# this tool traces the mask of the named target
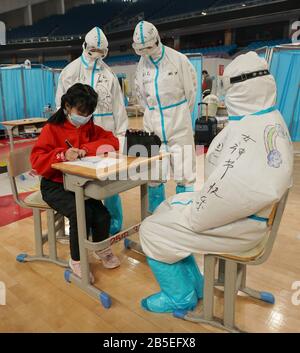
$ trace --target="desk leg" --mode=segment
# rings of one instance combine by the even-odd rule
[[[76,209],[77,217],[78,237],[80,258],[81,274],[82,278],[77,277],[69,270],[65,270],[65,280],[68,282],[73,282],[80,288],[94,298],[99,300],[106,309],[110,308],[112,303],[110,296],[106,293],[97,288],[90,283],[90,269],[88,255],[88,251],[85,245],[85,241],[87,238],[86,226],[85,213],[85,207],[83,187],[76,186],[75,191]]]
[[[7,126],[7,130],[9,138],[9,144],[11,153],[14,149],[13,136],[13,130],[12,132],[13,128],[11,126]]]
[[[140,185],[140,193],[141,213],[141,221],[142,221],[149,215],[148,212],[148,192],[147,183]],[[125,248],[134,250],[138,252],[139,253],[144,254],[144,253],[140,244],[134,241],[127,238],[126,238],[124,242]]]
[[[89,276],[89,272],[88,253],[85,247],[85,239],[87,239],[86,223],[85,210],[85,204],[83,187],[77,186],[75,192],[76,206],[77,218],[78,236],[80,256],[80,261],[81,267],[82,277],[81,281],[84,286],[88,286],[90,282]]]
[[[141,215],[141,221],[142,221],[149,215],[148,210],[148,192],[147,183],[140,185],[140,195]],[[130,249],[135,251],[141,254],[145,254],[144,253],[140,244],[140,243],[134,241],[128,238],[127,237],[124,241],[124,245],[126,249]]]

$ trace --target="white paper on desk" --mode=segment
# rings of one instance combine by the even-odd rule
[[[113,158],[109,157],[104,157],[94,156],[92,157],[85,157],[80,159],[82,160],[71,161],[73,162],[67,162],[68,164],[85,167],[88,168],[96,169],[101,168],[107,168],[117,164],[118,163],[118,159]]]

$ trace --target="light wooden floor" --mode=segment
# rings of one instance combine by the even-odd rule
[[[219,331],[211,327],[182,321],[167,314],[153,314],[140,309],[140,299],[156,291],[158,287],[144,257],[123,249],[122,244],[118,244],[115,249],[122,261],[121,267],[114,270],[106,270],[92,260],[97,285],[114,298],[112,308],[107,310],[72,284],[66,283],[63,276],[64,270],[52,264],[40,263],[19,263],[14,260],[18,253],[25,252],[31,253],[33,249],[33,223],[31,217],[0,228],[0,281],[5,281],[7,288],[7,306],[0,306],[0,332],[212,332]],[[266,264],[249,269],[248,280],[250,286],[257,289],[271,291],[277,297],[275,306],[262,303],[243,297],[238,297],[236,321],[240,329],[252,332],[300,332],[300,306],[292,305],[292,283],[300,280],[300,156],[295,159],[295,178],[273,253]],[[125,217],[125,226],[138,221],[141,213],[137,209],[139,193],[138,188],[122,194]],[[222,313],[223,297],[218,291],[215,302],[218,316]],[[59,252],[64,256],[68,256],[68,246],[59,244]],[[168,194],[174,193],[174,183],[168,183]],[[203,259],[197,258],[201,267]],[[132,125],[137,122],[131,120]]]

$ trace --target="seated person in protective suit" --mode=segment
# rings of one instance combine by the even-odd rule
[[[267,62],[252,51],[238,57],[226,67],[223,80],[226,95],[225,100],[229,115],[229,123],[214,139],[207,153],[205,165],[205,183],[200,191],[175,195],[161,204],[153,215],[144,220],[140,229],[141,244],[153,272],[162,291],[142,300],[142,308],[155,312],[171,312],[176,309],[193,310],[203,295],[203,279],[192,253],[233,253],[247,251],[257,246],[269,232],[267,221],[274,203],[278,202],[292,182],[293,158],[292,145],[287,127],[280,113],[276,108],[276,85],[273,76],[269,73]]]

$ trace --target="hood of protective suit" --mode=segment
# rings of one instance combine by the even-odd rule
[[[87,58],[90,58],[91,60],[95,60],[100,58],[103,59],[105,58],[108,52],[108,42],[106,37],[103,31],[98,27],[95,27],[87,33],[85,37],[85,42],[83,45],[84,52]],[[90,50],[94,48],[95,49],[99,49],[104,52],[102,53],[104,54],[90,52],[92,51]]]
[[[253,78],[237,83],[233,84],[227,89],[226,94],[225,101],[229,116],[239,116],[248,115],[271,107],[276,104],[276,84],[273,75],[266,75],[259,77]],[[249,73],[261,70],[268,70],[268,65],[266,60],[260,57],[254,52],[250,52],[239,56],[227,66],[224,72],[224,76],[233,77],[239,76],[243,74]]]
[[[158,41],[160,45],[160,37],[157,29],[152,23],[145,21],[141,21],[136,25],[135,30],[133,36],[133,47],[137,54],[140,55],[152,55],[151,49],[146,51],[145,47],[146,48],[151,48],[155,47],[156,42]]]

